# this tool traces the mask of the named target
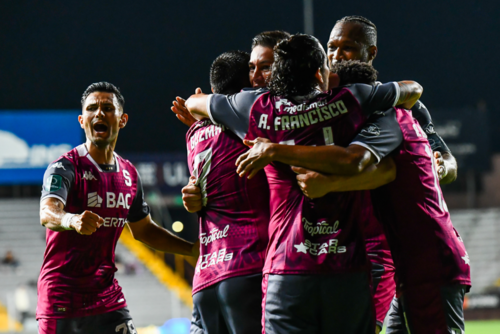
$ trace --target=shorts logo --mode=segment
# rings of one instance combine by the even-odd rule
[[[92,173],[90,172],[92,171],[85,171],[83,175],[83,179],[84,179],[88,181],[95,180],[97,180],[95,176],[94,177]]]
[[[90,207],[97,207],[97,208],[101,207],[101,204],[103,200],[97,193],[98,192],[91,192],[93,193],[88,193],[88,202],[87,206]]]
[[[50,192],[55,192],[62,188],[62,176],[53,174],[55,175],[50,175],[46,180],[44,186],[45,191]]]
[[[57,162],[53,164],[48,168],[50,169],[54,168],[54,169],[58,168],[62,168],[62,169],[66,170],[62,163],[63,162]]]

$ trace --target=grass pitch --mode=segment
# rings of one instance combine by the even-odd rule
[[[493,334],[500,333],[500,320],[490,320],[486,321],[466,321],[465,328],[465,333],[468,334]],[[381,334],[385,334],[385,328],[381,333]]]

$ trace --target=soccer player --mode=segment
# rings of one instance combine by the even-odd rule
[[[195,271],[193,282],[193,299],[194,307],[191,333],[221,334],[226,333],[252,334],[261,332],[262,300],[262,271],[268,239],[269,207],[269,188],[266,177],[263,173],[254,180],[240,178],[235,172],[236,159],[248,149],[235,134],[222,125],[214,124],[209,118],[193,123],[186,136],[188,155],[188,166],[197,186],[201,189],[202,209],[198,211],[200,230],[200,255]],[[241,51],[224,52],[212,63],[210,74],[210,81],[214,94],[234,94],[250,86],[248,71],[249,54]]]
[[[124,98],[115,86],[106,82],[99,82],[89,86],[82,95],[82,113],[78,119],[86,135],[86,142],[66,153],[50,165],[45,173],[41,200],[40,221],[46,228],[46,240],[47,246],[38,282],[38,293],[37,316],[40,334],[94,333],[98,334],[125,333],[136,333],[122,290],[114,276],[116,269],[114,262],[116,243],[126,223],[136,239],[157,250],[192,256],[198,256],[198,245],[181,239],[155,224],[151,218],[149,206],[144,202],[143,191],[139,176],[134,166],[114,152],[119,132],[127,124],[128,116],[124,111]]]
[[[464,332],[463,310],[462,306],[465,293],[470,286],[470,276],[469,259],[461,238],[453,227],[440,188],[431,147],[424,132],[417,121],[413,119],[411,111],[398,108],[385,112],[394,116],[390,118],[375,116],[352,142],[372,149],[372,155],[380,154],[375,147],[383,142],[399,148],[392,153],[397,169],[396,180],[371,192],[376,214],[384,225],[396,267],[399,299],[395,299],[390,313],[391,317],[387,333],[460,333]],[[355,154],[349,153],[350,145],[347,149],[337,148],[337,155],[330,148],[292,147],[265,143],[259,138],[255,147],[244,156],[259,156],[256,158],[243,160],[243,164],[252,163],[262,167],[261,161],[278,161],[335,173],[334,169],[342,170],[348,160],[357,159]],[[302,188],[309,197],[314,198],[323,196],[330,191],[345,191],[345,179],[334,176],[320,176],[313,182],[298,178]],[[344,69],[348,66],[365,70],[371,66],[358,63],[346,64],[340,64]],[[241,174],[254,172],[253,168],[242,170]],[[398,314],[393,319],[393,312]]]
[[[377,44],[377,28],[371,21],[361,16],[347,16],[337,21],[331,33],[327,49],[330,66],[334,66],[346,60],[358,60],[372,65],[378,51]],[[395,292],[394,267],[390,251],[381,225],[374,217],[365,231],[367,249],[373,267],[372,271],[375,307],[377,316],[377,330],[380,331],[384,320]],[[445,143],[435,131],[430,114],[424,105],[419,100],[412,109],[413,115],[425,131],[435,156],[436,165],[441,184],[446,184],[452,182],[456,179],[457,171],[456,161]],[[320,177],[314,173],[307,173],[302,177],[309,178]]]
[[[270,164],[266,170],[271,192],[271,218],[269,230],[270,239],[264,269],[264,320],[266,333],[375,333],[369,288],[368,264],[360,225],[365,217],[357,205],[359,198],[357,193],[334,193],[317,200],[310,200],[301,193],[291,168],[283,164]],[[328,71],[325,52],[314,36],[296,35],[276,45],[271,84],[271,93],[264,89],[239,93],[231,96],[198,94],[190,97],[185,103],[189,111],[199,118],[210,117],[213,122],[220,123],[232,130],[241,138],[267,137],[273,142],[309,145],[348,145],[369,115],[387,106],[400,105],[411,107],[420,97],[421,87],[413,82],[391,83],[376,87],[360,85],[330,91],[322,95],[328,85]],[[360,146],[359,151],[369,151]]]

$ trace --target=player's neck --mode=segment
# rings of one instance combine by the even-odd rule
[[[114,150],[116,142],[110,144],[104,147],[99,147],[87,139],[85,144],[90,155],[94,161],[98,164],[114,164]]]

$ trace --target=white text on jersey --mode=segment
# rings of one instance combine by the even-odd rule
[[[118,200],[116,194],[112,192],[106,192],[106,207],[109,208],[123,208],[130,209],[130,206],[129,201],[131,197],[131,194],[127,194],[119,193],[118,196]]]
[[[225,131],[225,127],[222,125],[216,125],[212,124],[196,132],[195,133],[190,139],[190,147],[192,151],[196,145],[200,142],[218,135],[223,131]]]

